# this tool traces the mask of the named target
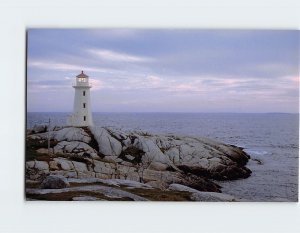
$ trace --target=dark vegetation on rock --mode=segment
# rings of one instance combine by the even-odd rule
[[[131,146],[122,151],[119,157],[121,159],[125,161],[130,162],[135,165],[141,163],[142,158],[145,153],[145,152],[135,147]],[[131,160],[126,157],[126,155],[130,155],[135,158]]]
[[[233,180],[241,178],[247,178],[252,174],[251,170],[245,167],[227,166],[229,167],[217,167],[216,170],[212,171],[207,170],[201,167],[189,167],[184,165],[180,165],[179,168],[181,170],[186,174],[188,175],[192,174],[196,176],[204,177],[216,180]]]
[[[204,177],[191,174],[189,174],[183,178],[182,181],[178,182],[178,183],[192,188],[201,191],[212,192],[216,192],[221,193],[221,186],[220,186],[211,180],[207,178]]]
[[[32,139],[27,137],[26,139],[26,143],[25,160],[27,161],[35,159],[44,155],[45,154],[37,152],[38,149],[43,148],[48,148],[48,140],[46,140]],[[58,143],[57,141],[52,139],[51,141],[50,139],[50,147],[53,148]]]

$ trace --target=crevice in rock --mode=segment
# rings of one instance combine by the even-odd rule
[[[145,152],[135,147],[132,146],[127,148],[123,151],[122,151],[119,157],[121,159],[128,162],[132,163],[136,165],[140,163],[141,163],[143,155],[145,155]],[[130,155],[134,157],[134,159],[133,160],[129,160],[125,155]]]
[[[137,140],[137,136],[131,135],[129,136],[132,146],[134,144],[135,140],[136,138]]]
[[[68,158],[72,163],[73,165],[73,161],[85,163],[88,166],[86,167],[92,166],[90,167],[94,170],[95,165],[92,159],[92,161],[91,161],[88,159],[78,155],[72,154],[67,157],[65,158]]]
[[[115,139],[122,144],[122,140],[121,140],[112,133],[110,129],[106,128],[105,129],[111,137]],[[124,140],[124,139],[123,138],[123,140]]]
[[[104,158],[106,156],[104,155],[100,152],[99,151],[99,145],[97,141],[94,136],[89,127],[82,127],[85,132],[90,136],[91,140],[89,143],[86,143],[94,149],[96,150],[97,154],[100,158]]]

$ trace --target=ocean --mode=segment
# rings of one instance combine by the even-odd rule
[[[218,182],[222,187],[222,192],[251,201],[298,201],[299,128],[299,114],[271,113],[261,114],[257,113],[93,113],[94,124],[101,126],[112,126],[118,128],[144,131],[159,134],[172,134],[196,136],[202,136],[217,140],[226,143],[243,147],[252,158],[247,165],[253,172],[250,178],[233,181]],[[50,117],[52,125],[65,125],[67,117],[70,113],[41,113],[31,112],[27,114],[27,128],[33,127],[33,125],[47,123]]]

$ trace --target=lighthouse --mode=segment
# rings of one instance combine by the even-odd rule
[[[74,102],[73,109],[73,113],[72,115],[68,117],[68,120],[67,124],[71,126],[92,126],[93,124],[92,116],[91,112],[90,91],[91,86],[89,83],[89,78],[83,71],[78,75],[76,77],[76,81],[73,87],[75,90]]]

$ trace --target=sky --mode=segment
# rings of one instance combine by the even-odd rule
[[[92,112],[243,112],[247,113],[282,112],[299,113],[299,40],[300,31],[294,30],[212,30],[190,29],[28,29],[27,34],[27,112],[72,112],[73,107],[74,91],[72,87],[76,77],[82,70],[90,77]]]

